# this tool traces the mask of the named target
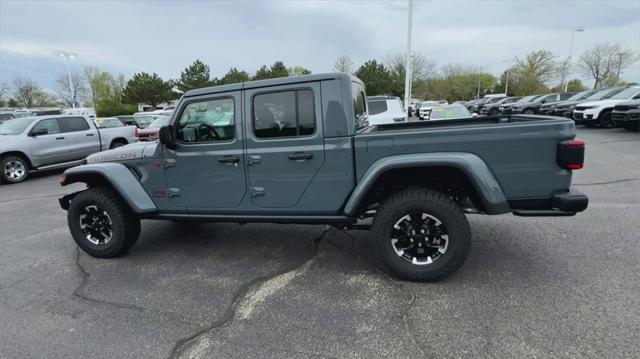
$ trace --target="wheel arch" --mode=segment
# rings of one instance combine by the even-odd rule
[[[113,139],[112,139],[109,145],[109,148],[113,148],[113,145],[116,143],[122,143],[126,145],[127,144],[129,144],[129,142],[126,138],[122,137],[117,137]]]
[[[370,201],[379,184],[387,182],[404,187],[418,186],[434,188],[434,184],[452,183],[463,188],[476,207],[489,214],[498,214],[511,212],[511,209],[499,184],[485,162],[476,155],[469,153],[429,153],[391,156],[380,159],[373,163],[359,181],[344,207],[343,213],[349,216],[359,215]]]
[[[91,187],[106,187],[111,189],[115,192],[126,202],[133,212],[140,214],[152,213],[157,211],[156,206],[133,173],[125,166],[119,163],[99,163],[97,164],[90,164],[74,167],[69,169],[64,172],[61,178],[61,185],[64,186],[74,183],[84,183]]]
[[[30,158],[23,152],[19,151],[8,151],[0,154],[0,160],[8,156],[18,156],[26,160],[30,168],[34,168]]]

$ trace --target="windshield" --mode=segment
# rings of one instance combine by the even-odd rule
[[[150,116],[135,116],[134,119],[139,125],[147,125],[153,122],[154,121],[154,117]]]
[[[433,110],[430,116],[430,120],[444,119],[467,118],[472,117],[471,113],[467,110],[467,108],[463,106],[436,106]]]
[[[574,101],[582,99],[588,97],[592,92],[588,90],[589,91],[583,91],[573,95],[566,100],[564,101]]]
[[[521,103],[530,102],[537,98],[541,96],[542,95],[531,95],[523,98],[518,101],[517,102],[517,103]]]
[[[23,133],[26,129],[32,122],[36,120],[35,118],[31,117],[24,118],[18,118],[9,120],[0,124],[0,135],[17,135]]]
[[[424,101],[426,102],[422,102],[421,107],[432,107],[438,105],[438,102],[434,101]]]
[[[640,87],[632,87],[624,90],[610,97],[610,99],[630,99],[637,94],[640,93]]]
[[[602,90],[598,91],[585,99],[588,100],[600,100],[611,96],[618,93],[618,92],[622,91],[622,88],[617,88],[613,89],[609,88]]]
[[[149,128],[159,128],[168,125],[170,121],[171,117],[169,116],[163,116],[159,117],[151,123],[148,127]]]

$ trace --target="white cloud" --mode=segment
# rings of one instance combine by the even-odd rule
[[[407,7],[406,1],[288,1],[223,2],[218,1],[154,2],[60,1],[38,2],[0,2],[0,51],[22,55],[0,57],[0,77],[25,76],[25,67],[14,62],[30,58],[50,58],[31,65],[28,74],[42,74],[59,70],[61,62],[56,53],[61,49],[78,53],[77,64],[91,64],[129,75],[138,71],[156,72],[165,77],[175,77],[197,57],[210,65],[215,76],[221,76],[232,66],[253,73],[259,66],[281,60],[288,65],[302,65],[316,72],[332,71],[334,58],[344,54],[349,54],[357,65],[371,58],[382,60],[390,53],[403,52],[405,46]],[[525,55],[532,50],[547,49],[559,56],[567,56],[572,28],[585,25],[586,31],[576,36],[574,58],[597,42],[622,42],[626,47],[640,48],[640,1],[565,1],[549,2],[527,1],[416,1],[414,11],[414,51],[424,53],[439,64],[454,62],[481,66],[497,75],[507,66],[501,60]],[[627,80],[640,82],[640,65],[625,70],[624,75]]]

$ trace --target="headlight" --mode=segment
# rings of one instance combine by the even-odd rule
[[[600,107],[600,105],[595,105],[590,107],[592,108],[590,109],[596,109]]]

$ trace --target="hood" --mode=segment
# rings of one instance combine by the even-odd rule
[[[156,157],[157,152],[160,147],[158,142],[148,142],[144,143],[135,143],[116,148],[114,149],[96,153],[87,157],[87,163],[108,162],[120,162],[130,160]]]
[[[559,104],[560,107],[567,107],[579,104],[584,102],[584,100],[577,100],[573,101],[564,101]]]
[[[552,102],[548,102],[544,104],[541,105],[541,107],[545,107],[556,106],[560,104],[562,104],[567,101],[556,101]]]
[[[640,106],[640,100],[626,100],[623,102],[619,103],[619,105],[630,106]]]
[[[516,107],[535,106],[539,106],[542,104],[539,102],[522,102],[524,103],[519,103],[513,105]]]
[[[624,102],[629,100],[621,99],[607,99],[605,100],[601,100],[588,102],[584,102],[580,103],[580,106],[597,106],[601,107],[614,106],[619,103]]]

